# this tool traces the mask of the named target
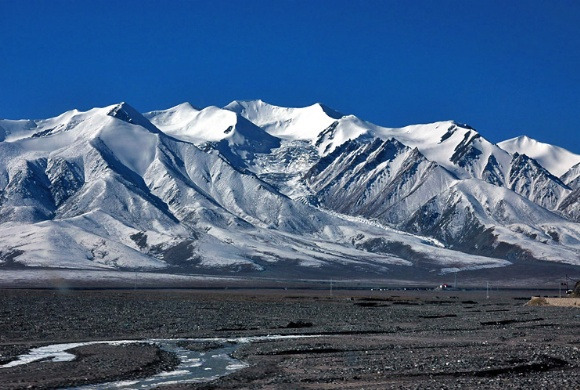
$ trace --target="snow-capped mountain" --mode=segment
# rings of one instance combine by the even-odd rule
[[[561,177],[573,166],[580,163],[580,156],[560,147],[540,142],[526,136],[521,136],[500,142],[498,146],[512,154],[524,154],[533,159],[557,177]]]
[[[259,101],[234,101],[223,108],[213,107],[198,109],[188,103],[142,114],[126,103],[81,112],[74,110],[46,120],[0,120],[0,267],[52,267],[86,269],[168,269],[174,272],[246,272],[272,275],[354,271],[386,275],[397,267],[420,267],[423,272],[508,266],[510,261],[532,259],[580,265],[580,235],[578,195],[579,166],[571,166],[570,152],[561,152],[567,167],[557,164],[560,148],[550,147],[553,158],[542,164],[528,154],[490,143],[471,127],[448,121],[394,129],[377,126],[350,115],[344,115],[320,104],[302,108],[278,107]]]

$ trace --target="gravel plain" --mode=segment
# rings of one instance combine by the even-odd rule
[[[162,290],[30,290],[0,289],[0,363],[7,363],[31,348],[57,343],[102,340],[260,336],[277,334],[318,335],[312,338],[260,341],[242,345],[234,353],[235,357],[247,363],[248,367],[208,383],[173,384],[162,389],[344,389],[466,389],[576,389],[580,388],[580,310],[576,308],[524,306],[532,291],[493,291],[487,300],[485,291],[404,291],[336,290],[332,291],[268,289]],[[73,351],[78,358],[71,362],[37,362],[9,368],[0,368],[0,389],[55,388],[147,376],[174,368],[177,363],[175,357],[151,345],[135,344],[116,346],[98,344]],[[212,344],[184,343],[185,348],[213,348]]]

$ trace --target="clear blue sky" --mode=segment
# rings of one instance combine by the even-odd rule
[[[452,119],[470,124],[493,142],[523,134],[580,152],[580,1],[444,1],[358,1],[354,0],[260,1],[55,1],[0,0],[0,118],[47,118],[73,108],[84,109],[126,101],[141,111],[166,108],[188,100],[196,106],[223,105],[235,99],[261,99],[281,106],[303,106],[319,101],[344,113],[351,113],[385,127]]]

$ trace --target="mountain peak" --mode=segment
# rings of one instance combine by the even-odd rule
[[[521,135],[501,142],[499,143],[505,145],[509,144],[516,145],[514,144],[520,145],[527,144],[544,145],[548,145],[526,135]]]
[[[175,109],[190,110],[199,111],[199,109],[191,104],[190,102],[184,102],[182,103],[177,105],[173,108]]]
[[[106,114],[110,116],[128,123],[141,126],[157,134],[159,131],[154,125],[139,112],[134,108],[125,102],[121,102],[110,109]]]
[[[497,144],[499,147],[512,154],[518,153],[526,155],[536,160],[551,173],[557,177],[559,177],[568,171],[571,167],[580,162],[580,156],[560,147],[538,141],[525,135],[503,141]]]
[[[334,119],[339,119],[345,116],[345,115],[321,103],[317,103],[313,105],[316,106],[320,108],[325,114]]]
[[[127,103],[125,102],[120,102],[112,107],[108,112],[107,115],[129,122],[131,121],[132,117],[136,116],[140,116],[141,114]]]
[[[234,101],[224,107],[227,110],[233,111],[256,125],[263,128],[269,134],[283,139],[300,140],[311,140],[316,138],[320,132],[328,127],[338,118],[344,117],[343,115],[319,103],[304,107],[283,107],[270,104],[260,100],[251,100],[247,101]]]
[[[463,123],[453,120],[449,120],[451,121],[445,121],[443,122],[448,122],[452,123],[452,124],[462,128],[470,130],[474,130],[475,132],[475,128],[465,123]]]
[[[250,107],[273,106],[260,99],[250,99],[248,100],[235,100],[231,102],[222,108],[233,111],[239,114]]]
[[[233,145],[237,147],[246,148],[250,145],[257,151],[269,151],[273,145],[279,145],[278,140],[273,137],[235,111],[214,106],[208,106],[199,111],[188,103],[184,103],[166,110],[148,112],[143,115],[163,132],[177,139],[195,144],[200,146],[208,142],[218,142],[226,140],[226,144]]]
[[[297,111],[314,110],[321,111],[325,114],[333,119],[339,119],[345,115],[323,104],[318,102],[308,106],[300,107],[287,107],[279,106],[266,102],[261,99],[256,99],[254,100],[234,100],[223,108],[231,110],[240,114],[251,111],[285,111],[290,112]]]
[[[511,143],[519,145],[544,145],[544,144],[526,135],[520,135],[520,136],[501,142],[504,143]]]

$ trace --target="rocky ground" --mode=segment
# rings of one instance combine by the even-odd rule
[[[209,383],[171,385],[163,389],[218,388],[240,389],[355,388],[381,389],[388,388],[477,388],[576,389],[580,387],[580,310],[576,308],[524,306],[529,297],[538,293],[529,291],[492,291],[488,300],[485,291],[392,291],[344,290],[325,291],[315,290],[225,290],[0,290],[0,362],[8,362],[32,347],[64,342],[156,338],[230,337],[276,334],[311,334],[319,337],[290,340],[262,341],[243,345],[235,353],[236,357],[248,363],[249,367]],[[100,344],[78,348],[74,362],[38,362],[10,368],[0,368],[0,389],[55,388],[147,376],[176,366],[174,358],[151,345],[137,344],[114,346]],[[195,349],[215,347],[184,342],[183,347]]]

